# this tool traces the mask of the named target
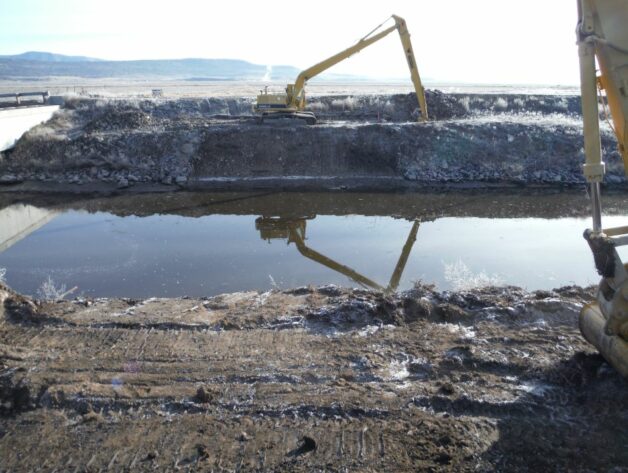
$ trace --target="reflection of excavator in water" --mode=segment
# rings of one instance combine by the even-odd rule
[[[580,328],[582,333],[623,376],[628,377],[628,264],[623,264],[616,247],[628,245],[628,226],[603,229],[600,188],[605,172],[605,165],[602,160],[599,128],[598,91],[604,92],[602,100],[608,103],[612,119],[612,126],[617,138],[625,169],[628,176],[628,0],[578,0],[578,18],[577,35],[579,50],[583,124],[584,128],[585,154],[584,174],[589,184],[592,204],[592,228],[585,231],[585,236],[593,252],[596,269],[602,277],[599,287],[596,301],[584,307],[580,315]],[[371,32],[352,47],[302,72],[294,84],[288,84],[285,94],[259,94],[255,109],[262,117],[295,116],[314,124],[315,120],[313,113],[305,111],[304,82],[387,35],[395,29],[399,31],[411,72],[423,120],[427,119],[424,93],[419,77],[407,28],[403,19],[393,16],[396,24],[375,35]],[[350,277],[359,283],[375,289],[383,289],[381,286],[351,269],[309,248],[305,243],[305,219],[260,218],[255,221],[263,239],[284,238],[295,245],[303,255]],[[396,289],[418,229],[416,221],[386,291]],[[600,69],[600,77],[596,73],[596,58]]]
[[[257,102],[253,110],[259,115],[261,120],[268,118],[293,117],[305,120],[309,124],[316,124],[316,118],[313,112],[305,110],[306,102],[304,86],[308,80],[383,38],[396,29],[399,33],[420,108],[420,120],[424,121],[428,119],[424,90],[422,86],[413,51],[409,32],[404,19],[398,16],[392,15],[395,24],[377,33],[376,32],[383,24],[377,27],[352,46],[333,56],[301,72],[298,76],[294,84],[288,84],[285,93],[277,94],[269,94],[267,89],[257,96]]]
[[[598,89],[605,92],[603,100],[607,101],[612,117],[612,127],[617,137],[625,168],[628,173],[628,0],[579,0],[579,19],[577,31],[580,61],[582,107],[586,161],[584,165],[584,173],[590,188],[592,204],[592,228],[585,231],[585,236],[592,250],[597,270],[602,277],[598,290],[597,301],[584,307],[580,315],[580,327],[583,334],[619,372],[628,378],[628,265],[624,265],[616,248],[628,244],[628,226],[613,228],[602,228],[600,187],[605,171],[605,166],[601,156],[598,102]],[[600,76],[596,77],[596,57],[600,70]]]
[[[396,291],[406,264],[415,241],[420,221],[415,221],[410,231],[388,285],[384,287],[350,268],[337,262],[330,258],[308,247],[305,242],[306,221],[315,217],[302,218],[260,217],[256,219],[256,229],[260,231],[260,237],[265,240],[284,239],[289,243],[294,243],[302,255],[350,278],[362,286],[385,292],[392,292]]]

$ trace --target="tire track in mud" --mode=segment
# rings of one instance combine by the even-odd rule
[[[40,467],[49,472],[58,469],[136,471],[172,470],[289,471],[333,470],[414,471],[423,469],[468,471],[502,469],[526,471],[523,465],[566,470],[607,469],[628,459],[620,441],[628,436],[627,428],[616,420],[627,413],[626,384],[580,339],[574,317],[588,293],[568,290],[549,293],[528,293],[513,288],[478,291],[466,294],[440,293],[421,286],[407,293],[387,297],[363,290],[321,289],[219,296],[208,300],[166,299],[136,302],[132,316],[118,300],[81,301],[35,304],[32,314],[22,319],[9,312],[0,323],[0,339],[5,347],[0,356],[0,469],[19,471]],[[277,320],[297,316],[301,322],[289,328],[275,330]],[[229,326],[229,330],[187,329],[194,325]],[[348,324],[346,315],[355,305],[357,315]],[[204,304],[213,308],[202,312],[187,310]]]

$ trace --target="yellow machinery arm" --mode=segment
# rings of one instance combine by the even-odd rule
[[[409,33],[405,20],[398,16],[392,15],[395,24],[379,32],[375,33],[383,25],[380,25],[365,36],[352,46],[301,72],[298,76],[294,84],[287,84],[286,93],[279,95],[264,93],[258,96],[255,111],[267,115],[274,112],[283,113],[304,111],[306,103],[305,92],[304,88],[307,81],[312,78],[353,55],[397,30],[399,34],[410,71],[421,114],[419,120],[424,121],[428,119],[428,114],[424,91],[416,63]]]
[[[628,378],[628,272],[617,252],[616,247],[628,244],[628,227],[612,228],[603,228],[600,189],[605,171],[600,145],[598,88],[603,91],[609,107],[625,170],[628,170],[628,0],[578,0],[579,19],[577,32],[580,62],[581,89],[585,155],[584,174],[589,184],[592,201],[592,229],[585,231],[585,236],[592,250],[597,269],[602,278],[598,291],[597,301],[584,307],[580,315],[580,327],[583,334],[619,372]],[[600,77],[596,75],[596,58],[600,69]]]
[[[374,43],[385,37],[392,32],[396,30],[398,31],[404,50],[419,104],[421,112],[421,119],[426,120],[428,118],[424,92],[416,63],[409,33],[405,20],[398,16],[392,15],[395,25],[373,35],[377,28],[358,41],[356,44],[325,60],[301,72],[298,76],[294,84],[288,85],[288,96],[290,100],[290,105],[302,110],[305,106],[305,98],[304,87],[306,82],[312,78]]]

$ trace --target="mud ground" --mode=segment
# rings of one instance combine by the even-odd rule
[[[238,293],[200,299],[80,299],[56,302],[32,301],[4,287],[0,290],[0,471],[599,471],[628,472],[628,384],[578,335],[577,312],[593,295],[592,290],[573,287],[529,293],[512,287],[443,294],[421,285],[406,293],[391,295],[328,286],[281,291]]]

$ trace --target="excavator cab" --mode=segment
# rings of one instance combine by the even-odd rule
[[[617,138],[625,169],[628,172],[628,0],[578,0],[579,17],[577,31],[580,65],[582,108],[586,161],[583,168],[590,190],[592,206],[592,228],[586,230],[584,235],[593,253],[596,269],[602,277],[597,294],[597,300],[583,308],[580,315],[580,328],[583,335],[623,376],[628,377],[628,271],[617,250],[618,247],[628,245],[628,226],[613,228],[604,228],[602,223],[601,185],[605,172],[605,164],[602,160],[599,123],[599,103],[607,104],[612,118],[612,127]],[[599,67],[599,77],[596,68],[596,60]]]
[[[294,84],[288,84],[286,88],[286,93],[273,94],[268,92],[268,86],[257,96],[257,100],[253,110],[258,117],[260,123],[263,123],[265,118],[294,118],[304,120],[306,124],[311,125],[315,124],[317,120],[313,112],[303,110],[305,106],[305,99],[304,92],[300,107],[290,105],[290,99],[294,92]]]

